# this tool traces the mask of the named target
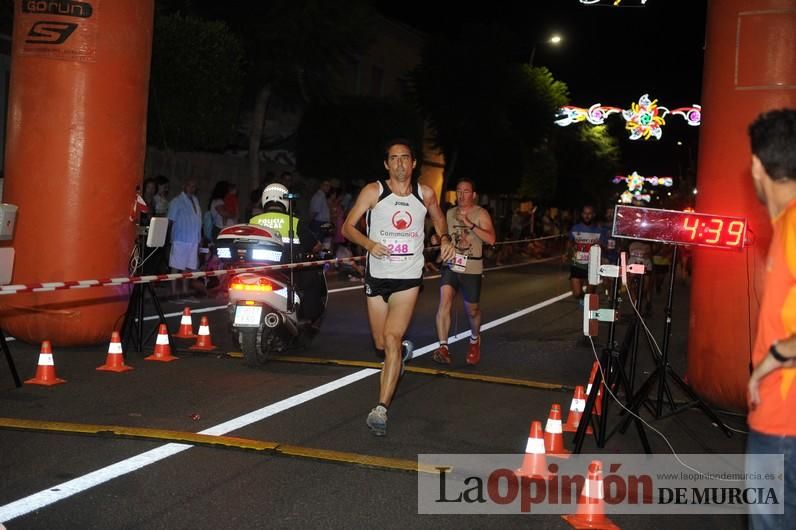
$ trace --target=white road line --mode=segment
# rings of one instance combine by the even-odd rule
[[[193,445],[170,443],[165,445],[46,489],[0,507],[0,520],[4,523],[72,496],[126,474],[132,472],[189,449]],[[347,376],[306,391],[202,431],[198,434],[203,434],[220,436],[280,413],[380,372],[375,369],[363,369]],[[565,293],[497,319],[483,325],[481,329],[486,330],[521,317],[569,297],[571,293]],[[433,343],[415,350],[413,357],[418,357],[435,349],[439,343]],[[469,330],[452,337],[448,342],[455,342],[469,335]]]
[[[552,304],[570,297],[571,293],[567,292],[534,305],[489,322],[481,326],[481,331],[487,330],[521,317]],[[436,342],[415,350],[411,358],[416,358],[436,349],[440,342]],[[448,344],[453,343],[470,337],[470,330],[466,330],[455,335],[448,338]]]
[[[189,449],[194,446],[186,444],[170,443],[105,467],[98,470],[52,487],[0,507],[0,520],[4,523],[126,474],[132,472]],[[200,432],[199,434],[204,434],[220,436],[269,417],[348,385],[379,372],[375,369],[364,369],[355,373],[288,398]]]

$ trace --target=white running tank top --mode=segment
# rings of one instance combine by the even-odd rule
[[[368,254],[367,265],[369,275],[374,278],[389,279],[416,279],[422,277],[424,262],[423,246],[424,242],[424,226],[427,209],[422,199],[419,182],[412,185],[412,194],[405,196],[399,196],[391,192],[385,181],[378,181],[380,194],[378,202],[367,214],[367,234],[370,239],[390,248],[390,257],[378,258]]]

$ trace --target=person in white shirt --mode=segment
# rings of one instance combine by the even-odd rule
[[[343,235],[352,242],[364,248],[367,252],[365,287],[368,314],[374,345],[378,353],[383,351],[384,363],[381,374],[379,400],[368,416],[365,422],[375,436],[385,436],[387,429],[387,410],[393,397],[402,368],[402,364],[412,353],[411,342],[402,340],[410,322],[421,287],[424,262],[424,218],[428,212],[441,239],[441,255],[443,260],[453,259],[454,249],[447,231],[447,224],[433,190],[427,186],[412,182],[412,174],[416,164],[414,152],[406,139],[394,139],[386,145],[384,165],[389,174],[389,179],[370,183],[362,189],[343,226]],[[358,224],[367,213],[367,235],[359,231]]]
[[[202,217],[200,205],[196,196],[197,184],[193,178],[187,178],[183,184],[183,191],[169,203],[168,215],[171,231],[171,247],[169,259],[169,263],[172,273],[198,270],[198,248],[200,240],[202,227]],[[172,294],[177,294],[176,281],[172,283]],[[183,281],[183,293],[188,293],[187,281]]]

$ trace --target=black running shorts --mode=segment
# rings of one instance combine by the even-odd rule
[[[588,280],[588,269],[574,266],[570,266],[570,279],[579,279]]]
[[[448,267],[443,267],[441,271],[441,285],[449,285],[458,291],[462,292],[464,300],[469,303],[479,303],[480,297],[482,278],[482,274],[472,274],[458,273],[453,271]]]
[[[389,279],[375,278],[366,273],[365,284],[365,294],[370,297],[381,296],[387,303],[391,294],[417,287],[422,288],[423,277],[415,279]]]

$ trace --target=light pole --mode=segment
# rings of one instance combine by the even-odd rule
[[[533,67],[534,60],[536,52],[537,44],[551,44],[557,47],[562,41],[562,37],[556,33],[551,35],[549,39],[539,42],[534,42],[530,55],[528,63],[530,67]]]

